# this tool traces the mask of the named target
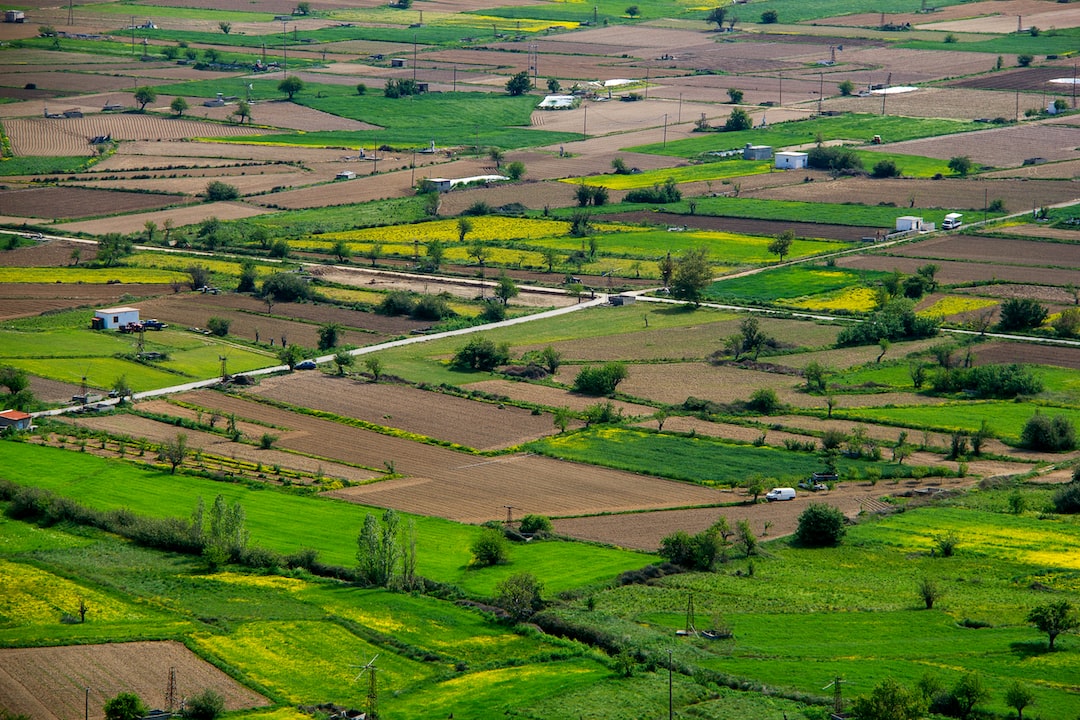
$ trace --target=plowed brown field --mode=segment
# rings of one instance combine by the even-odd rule
[[[156,285],[109,284],[43,284],[1,283],[0,288],[0,319],[34,316],[50,310],[66,309],[86,305],[115,305],[125,294],[140,297],[173,292],[168,286]]]
[[[180,399],[242,418],[254,418],[294,430],[280,438],[278,446],[377,468],[389,462],[403,478],[335,491],[331,495],[359,503],[474,523],[504,517],[506,504],[525,512],[554,516],[702,505],[718,501],[716,490],[631,473],[570,463],[539,456],[519,455],[488,458],[383,435],[207,391],[183,394]]]
[[[377,384],[315,373],[264,379],[251,393],[287,403],[329,412],[411,432],[481,450],[492,450],[521,444],[555,432],[551,414],[534,415],[526,409],[472,400],[401,385]]]
[[[898,256],[1016,265],[1028,265],[1073,268],[1080,267],[1080,245],[1015,238],[1008,239],[962,235],[950,235],[931,239],[890,250],[891,254]],[[1080,233],[1073,233],[1080,241]]]
[[[13,714],[30,716],[36,720],[63,720],[84,715],[84,705],[90,708],[89,717],[96,720],[104,717],[103,706],[119,692],[133,692],[157,708],[168,684],[170,668],[176,668],[177,698],[189,697],[205,690],[214,690],[224,697],[226,711],[269,706],[269,700],[241,685],[217,668],[199,658],[179,642],[163,641],[32,648],[0,649],[0,697],[4,697],[4,709]],[[89,688],[89,702],[84,692]]]
[[[0,214],[19,214],[31,217],[68,220],[83,217],[161,208],[170,205],[190,202],[189,199],[172,195],[101,190],[70,187],[37,187],[21,189],[0,190]]]

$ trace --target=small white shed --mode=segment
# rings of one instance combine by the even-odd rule
[[[115,307],[102,309],[95,311],[94,327],[100,329],[117,329],[126,325],[139,322],[139,309],[130,307]]]
[[[773,147],[765,145],[754,145],[750,143],[746,143],[743,150],[742,156],[744,160],[766,160],[773,157]]]
[[[922,231],[924,228],[923,218],[918,216],[901,216],[896,219],[895,228],[898,231]]]
[[[808,153],[793,151],[781,151],[775,153],[775,167],[779,169],[802,169],[808,167]]]
[[[356,178],[356,173],[350,170],[344,170],[336,174],[336,179],[343,180],[350,180]]]

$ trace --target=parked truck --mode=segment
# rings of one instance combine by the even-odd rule
[[[944,218],[941,226],[943,230],[951,230],[959,228],[962,224],[962,214],[958,213],[949,213]]]

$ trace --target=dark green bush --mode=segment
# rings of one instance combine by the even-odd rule
[[[1021,434],[1021,445],[1029,449],[1040,451],[1065,451],[1074,449],[1076,445],[1075,430],[1071,422],[1063,414],[1050,417],[1037,412],[1026,423]]]
[[[573,386],[574,391],[589,395],[600,396],[609,395],[613,393],[620,382],[626,378],[627,373],[625,364],[620,362],[610,362],[600,366],[588,366],[581,369],[575,378]]]
[[[838,508],[822,503],[813,503],[800,514],[795,539],[798,544],[805,547],[829,547],[838,545],[846,532],[844,515]]]

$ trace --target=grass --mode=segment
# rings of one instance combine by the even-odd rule
[[[977,431],[985,420],[995,436],[1009,443],[1018,443],[1024,424],[1037,412],[1051,416],[1062,415],[1075,425],[1080,424],[1080,408],[1037,405],[1005,401],[950,402],[946,405],[846,409],[834,410],[834,417],[897,425],[917,429],[969,433]]]
[[[712,152],[740,149],[747,143],[758,145],[769,145],[777,149],[816,142],[819,138],[824,141],[843,140],[858,144],[868,144],[874,135],[880,135],[888,142],[896,142],[924,137],[946,135],[986,128],[973,122],[938,119],[926,119],[860,114],[845,115],[779,123],[764,128],[733,132],[708,132],[685,140],[636,146],[626,150],[653,154],[689,158]]]
[[[1027,32],[1021,33],[1011,33],[988,38],[984,35],[977,35],[969,38],[962,34],[956,34],[957,42],[948,44],[926,40],[912,40],[896,44],[898,48],[922,50],[943,50],[977,52],[999,54],[1062,55],[1066,57],[1076,53],[1080,30],[1073,28],[1052,29],[1046,28],[1036,37]]]
[[[35,175],[55,175],[75,173],[83,171],[95,162],[94,158],[86,156],[21,156],[19,157],[6,157],[0,160],[0,176]]]
[[[94,268],[74,267],[0,267],[0,283],[106,284],[112,282],[119,282],[127,284],[168,284],[175,280],[184,280],[187,276],[181,272],[148,268],[128,267]]]
[[[874,280],[888,276],[886,272],[854,270],[843,268],[801,265],[783,267],[768,271],[766,283],[761,276],[740,277],[714,282],[706,292],[706,297],[713,299],[734,299],[755,303],[779,303],[841,291],[853,286],[871,285]]]
[[[609,427],[559,435],[530,443],[525,447],[539,454],[706,485],[739,486],[752,477],[766,477],[776,485],[795,485],[816,471],[822,470],[822,459],[816,454],[795,452],[767,446],[759,447],[729,443],[711,437],[676,435]],[[841,476],[859,475],[858,467],[866,467],[869,463],[846,461],[839,461],[838,466]],[[881,467],[883,477],[889,477],[896,467],[885,465]]]
[[[0,477],[44,487],[98,509],[128,508],[137,514],[155,517],[188,516],[201,496],[208,506],[219,493],[229,502],[240,501],[244,507],[252,543],[288,554],[307,547],[317,550],[323,562],[349,566],[355,564],[356,540],[366,512],[381,515],[381,510],[321,498],[300,496],[256,486],[251,488],[189,476],[181,484],[168,472],[140,469],[124,462],[104,460],[90,455],[18,443],[7,443],[0,458]],[[457,585],[470,593],[488,597],[499,580],[524,568],[538,576],[551,593],[608,580],[621,571],[646,565],[652,558],[646,554],[567,543],[539,543],[512,547],[510,564],[482,570],[468,569],[471,556],[468,548],[480,529],[435,518],[417,516],[418,546],[418,573],[438,581]]]
[[[855,154],[861,159],[866,170],[871,172],[877,163],[888,160],[893,161],[904,177],[925,178],[931,178],[937,175],[948,176],[953,173],[948,166],[948,162],[940,159],[921,156],[863,150],[856,150]]]
[[[910,12],[910,5],[901,0],[884,0],[880,3],[869,0],[770,0],[761,7],[777,11],[780,23],[792,23],[821,18],[862,13],[897,13]],[[959,4],[954,0],[946,0],[935,4],[936,7],[943,7]],[[746,21],[751,21],[759,17],[756,13]]]
[[[680,167],[659,169],[627,174],[609,174],[563,179],[563,183],[605,187],[612,190],[625,190],[651,187],[655,184],[662,184],[670,178],[678,183],[713,181],[772,172],[772,161],[746,161],[739,159]]]

